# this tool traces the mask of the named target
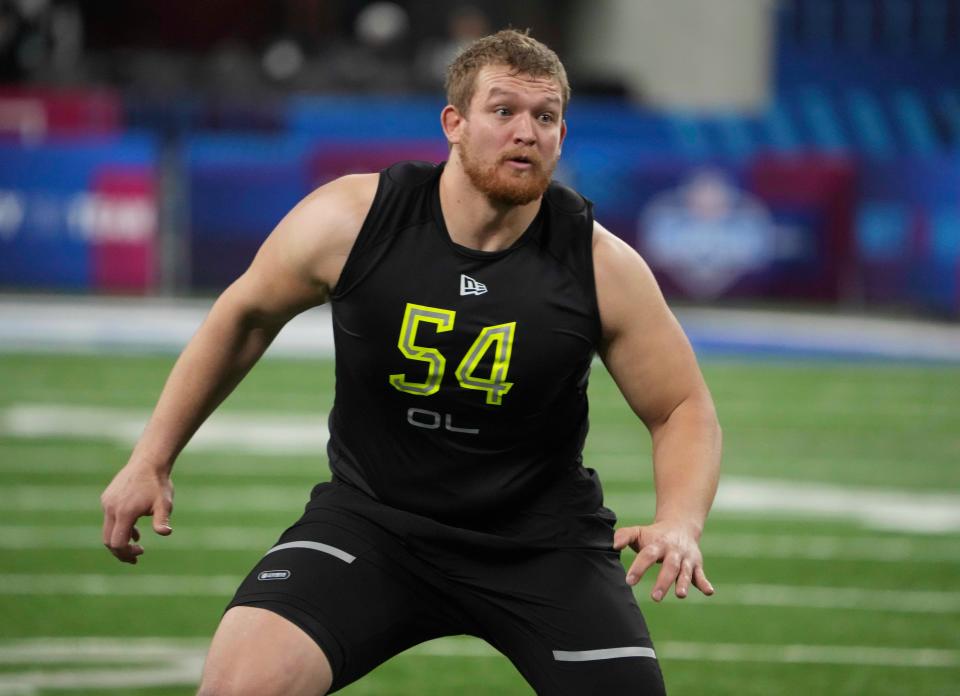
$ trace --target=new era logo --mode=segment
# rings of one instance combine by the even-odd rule
[[[258,575],[258,580],[262,581],[281,580],[287,580],[291,575],[290,570],[271,570],[269,571],[261,571]]]
[[[461,274],[460,281],[460,296],[473,295],[480,295],[487,292],[487,286],[464,274]]]

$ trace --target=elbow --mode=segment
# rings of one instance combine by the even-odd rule
[[[654,436],[660,431],[668,430],[673,427],[689,428],[701,433],[705,434],[713,440],[718,448],[722,445],[722,429],[714,403],[708,390],[704,387],[681,400],[677,405],[666,413],[662,417],[648,423],[648,427]]]

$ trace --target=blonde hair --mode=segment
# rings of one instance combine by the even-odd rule
[[[570,89],[565,69],[555,52],[529,35],[529,30],[522,32],[512,29],[506,29],[474,41],[461,51],[447,69],[446,86],[448,102],[463,114],[466,114],[475,92],[477,75],[483,67],[491,65],[506,65],[515,72],[539,78],[550,78],[559,84],[562,96],[562,110],[564,114],[570,99]]]

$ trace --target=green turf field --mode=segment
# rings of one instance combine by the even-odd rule
[[[725,435],[724,473],[731,493],[719,500],[703,541],[707,570],[719,593],[712,600],[649,602],[650,576],[638,588],[671,694],[959,694],[960,685],[960,368],[868,363],[707,360],[703,367],[716,399]],[[224,406],[226,436],[184,454],[174,474],[177,491],[173,537],[146,537],[147,553],[135,568],[115,562],[100,545],[99,493],[130,451],[122,434],[150,408],[173,361],[170,357],[0,355],[0,694],[189,694],[205,645],[234,586],[280,531],[296,517],[313,482],[328,477],[324,456],[309,445],[282,453],[245,448],[229,441],[263,413],[281,422],[286,418],[321,427],[332,397],[332,362],[266,359]],[[341,694],[529,694],[512,665],[477,641],[457,638],[429,643],[395,659]],[[627,524],[647,521],[652,505],[648,438],[599,365],[591,383],[592,426],[586,462],[600,471],[610,504]]]

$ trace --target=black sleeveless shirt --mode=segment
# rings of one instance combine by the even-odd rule
[[[444,165],[404,162],[382,171],[374,201],[332,294],[336,365],[336,398],[330,418],[329,460],[334,477],[388,506],[447,525],[522,538],[532,544],[608,546],[613,516],[603,505],[596,473],[582,466],[582,451],[588,427],[587,380],[601,333],[592,260],[592,204],[570,189],[551,182],[535,220],[509,249],[486,253],[456,244],[450,238],[439,206],[439,179]]]

